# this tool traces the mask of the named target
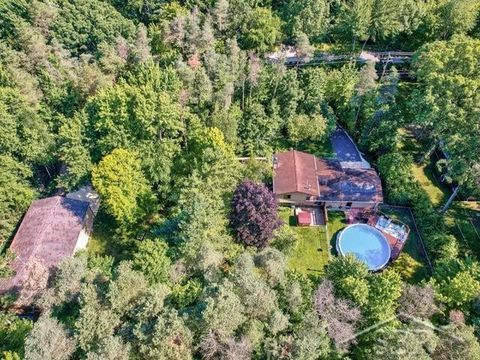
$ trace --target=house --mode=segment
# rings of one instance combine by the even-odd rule
[[[343,165],[336,159],[323,159],[307,153],[293,150],[275,154],[273,158],[274,175],[273,182],[273,191],[280,203],[287,203],[300,206],[319,205],[327,209],[344,210],[352,208],[376,208],[378,204],[383,203],[383,197],[381,181],[375,170],[371,168],[355,167],[347,167]]]
[[[78,250],[85,249],[92,229],[94,216],[88,202],[58,196],[54,196],[32,202],[21,223],[11,244],[10,249],[15,255],[12,265],[12,270],[16,273],[11,277],[0,281],[0,295],[14,291],[18,296],[17,305],[28,305],[40,291],[46,287],[50,270],[55,267],[65,258],[71,256]]]

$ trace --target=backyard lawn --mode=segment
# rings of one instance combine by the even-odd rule
[[[450,194],[449,193],[449,189],[447,188],[436,179],[431,168],[431,164],[427,165],[419,164],[414,164],[412,167],[412,172],[415,177],[422,187],[427,193],[434,206],[438,206],[444,203]]]
[[[279,209],[279,214],[283,221],[290,226],[299,235],[299,242],[293,253],[290,257],[288,262],[289,268],[307,274],[318,274],[322,272],[324,266],[329,262],[330,253],[329,244],[327,240],[325,227],[297,227],[295,223],[295,218],[293,215],[293,209],[284,207]]]
[[[308,274],[318,274],[322,272],[324,267],[328,262],[332,253],[335,252],[335,237],[338,231],[346,226],[344,215],[342,212],[328,212],[329,219],[327,227],[297,227],[292,208],[279,208],[279,216],[299,235],[299,242],[295,250],[289,259],[289,269],[296,270]]]
[[[410,129],[400,129],[399,132],[400,138],[399,149],[403,152],[408,153],[413,156],[415,162],[412,166],[412,173],[416,179],[428,195],[434,206],[439,206],[444,203],[450,194],[450,189],[438,181],[432,170],[435,162],[435,160],[431,160],[428,164],[417,164],[416,162],[427,150],[430,144],[425,144],[416,139],[415,135]],[[435,159],[435,155],[431,156]]]

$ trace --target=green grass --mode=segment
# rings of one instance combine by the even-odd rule
[[[421,241],[418,234],[415,230],[413,219],[408,209],[400,208],[394,208],[386,206],[381,206],[380,211],[392,219],[402,222],[410,227],[410,233],[402,251],[410,255],[414,259],[423,265],[415,274],[411,280],[412,282],[417,283],[428,277],[428,268],[427,261],[422,252]]]
[[[473,202],[454,202],[453,204],[446,214],[445,219],[447,225],[451,233],[455,235],[460,242],[462,253],[473,256],[480,257],[480,204]]]
[[[412,173],[416,179],[428,195],[434,206],[439,206],[447,199],[450,194],[450,189],[445,186],[440,182],[437,179],[433,171],[434,159],[427,164],[419,164],[415,163],[412,167]],[[423,156],[428,150],[430,144],[420,141],[416,138],[414,132],[409,129],[401,128],[399,131],[400,138],[399,149],[403,152],[411,154],[415,162]]]
[[[328,241],[334,253],[336,253],[336,237],[339,231],[346,227],[347,225],[344,213],[339,211],[334,212],[329,212],[328,215],[327,231]]]
[[[425,190],[433,204],[436,206],[440,205],[445,202],[449,195],[449,190],[439,182],[434,175],[430,165],[416,164],[412,166],[412,172],[415,177],[422,187]]]
[[[281,208],[278,213],[282,219],[287,224],[298,234],[299,242],[295,250],[289,258],[288,263],[289,268],[306,274],[318,274],[323,272],[324,266],[328,263],[330,255],[330,250],[325,227],[299,227],[295,226],[295,218],[293,215],[293,210],[289,208]]]

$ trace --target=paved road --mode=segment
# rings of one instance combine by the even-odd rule
[[[337,159],[342,162],[361,162],[362,158],[356,146],[342,128],[337,127],[330,137],[333,149],[336,154]]]

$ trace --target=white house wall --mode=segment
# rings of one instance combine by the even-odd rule
[[[89,238],[88,232],[87,232],[85,228],[81,230],[77,239],[76,245],[74,249],[74,253],[80,250],[82,250],[86,249]]]

